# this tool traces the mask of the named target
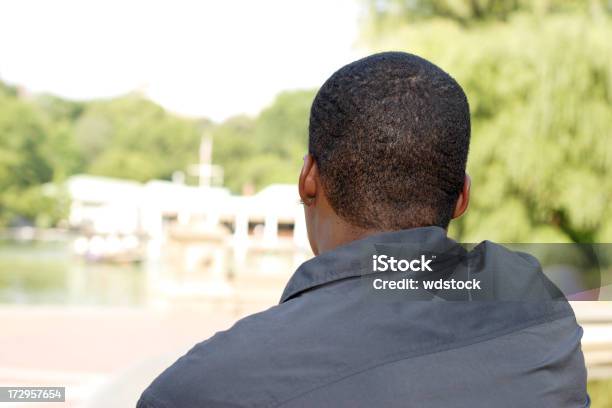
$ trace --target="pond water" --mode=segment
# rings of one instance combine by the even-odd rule
[[[175,292],[177,288],[193,294],[194,289],[202,299],[216,290],[214,285],[219,283],[219,275],[211,274],[210,251],[201,245],[165,246],[159,259],[137,263],[118,264],[88,261],[74,254],[72,239],[60,242],[20,241],[0,240],[0,304],[55,304],[139,306],[164,297],[163,287]],[[264,288],[271,285],[275,288],[280,285],[280,290],[297,265],[305,260],[305,255],[297,259],[294,254],[269,251],[262,253],[249,253],[241,263],[236,263],[229,250],[224,249],[222,267],[219,272],[227,285],[255,284]]]
[[[111,264],[89,263],[77,257],[72,253],[70,242],[26,242],[0,241],[0,303],[8,304],[42,304],[121,305],[136,305],[145,303],[147,294],[145,266],[140,264],[129,264],[125,265]]]

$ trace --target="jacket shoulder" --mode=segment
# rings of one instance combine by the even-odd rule
[[[228,330],[219,332],[210,338],[198,344],[159,375],[143,393],[136,408],[168,408],[188,406],[225,407],[240,407],[245,400],[254,405],[267,405],[276,401],[273,394],[262,391],[268,383],[281,380],[274,368],[275,353],[279,352],[275,339],[286,321],[287,317],[283,309],[282,304],[260,313],[248,316],[238,321]]]

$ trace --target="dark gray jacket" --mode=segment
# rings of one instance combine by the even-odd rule
[[[286,286],[279,305],[241,320],[232,327],[197,345],[159,376],[142,394],[137,408],[208,407],[589,407],[586,389],[586,374],[581,346],[582,328],[577,324],[570,306],[543,275],[535,258],[486,241],[468,251],[447,237],[444,229],[428,227],[376,235],[349,244],[314,258],[300,266]],[[374,279],[400,279],[408,276],[418,279],[478,279],[484,287],[480,290],[374,290]],[[433,272],[372,272],[372,256],[381,253],[417,257],[424,252],[435,259]]]

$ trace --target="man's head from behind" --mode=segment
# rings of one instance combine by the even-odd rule
[[[373,55],[344,66],[327,80],[317,94],[311,108],[309,131],[309,149],[300,178],[300,196],[304,202],[309,238],[315,254],[370,233],[430,226],[446,228],[452,218],[460,216],[468,206],[469,180],[465,174],[470,135],[469,106],[464,92],[455,80],[437,66],[417,56],[399,52],[387,52]]]

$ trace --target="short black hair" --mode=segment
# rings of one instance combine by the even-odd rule
[[[436,65],[418,56],[402,52],[384,52],[361,59],[342,67],[326,81],[316,95],[311,108],[309,128],[309,152],[314,158],[318,166],[323,189],[332,207],[339,216],[351,224],[366,229],[396,230],[435,225],[446,228],[450,222],[456,201],[463,186],[470,138],[470,118],[468,101],[460,85],[448,74]]]

